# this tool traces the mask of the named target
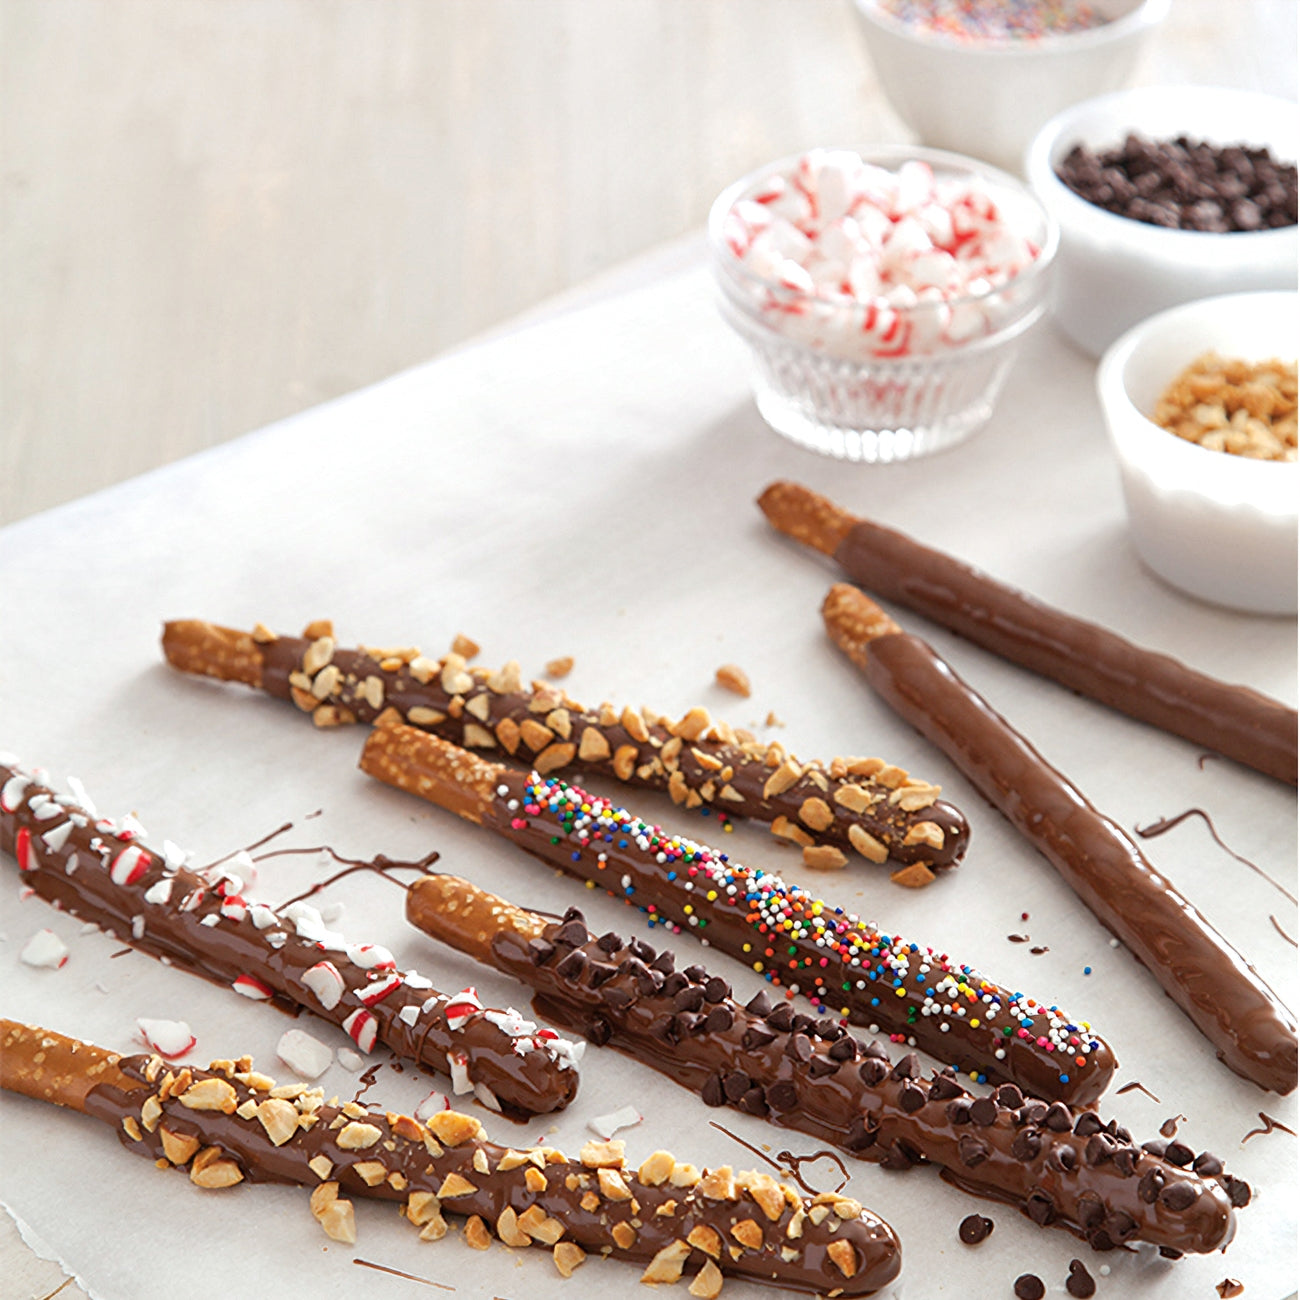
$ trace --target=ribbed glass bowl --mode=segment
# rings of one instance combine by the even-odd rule
[[[980,180],[1039,251],[1035,261],[1003,285],[982,294],[897,308],[898,328],[885,339],[871,329],[873,306],[849,295],[817,296],[756,274],[734,252],[725,236],[727,218],[737,201],[754,196],[773,175],[791,176],[800,159],[797,155],[760,168],[727,188],[715,201],[709,218],[709,244],[722,315],[748,345],[755,400],[762,417],[775,431],[812,450],[854,462],[893,462],[936,452],[966,439],[989,420],[1024,333],[1043,316],[1049,275],[1058,242],[1055,223],[1035,197],[1014,178],[994,168],[958,155],[908,145],[862,151],[864,161],[893,171],[912,158],[929,164],[938,180]],[[904,341],[907,355],[892,355]]]

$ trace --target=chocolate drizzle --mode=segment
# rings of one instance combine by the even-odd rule
[[[1262,1126],[1254,1129],[1247,1133],[1241,1140],[1243,1144],[1255,1135],[1266,1135],[1276,1131],[1281,1131],[1293,1136],[1297,1135],[1294,1130],[1269,1116],[1263,1112],[1258,1112]]]
[[[376,945],[355,944],[325,927],[318,913],[302,902],[282,913],[240,897],[237,881],[217,867],[205,875],[151,852],[130,831],[89,813],[14,766],[0,763],[0,848],[17,859],[24,883],[47,901],[122,938],[134,948],[249,997],[289,1009],[305,1009],[343,1028],[365,1053],[379,1043],[427,1068],[451,1075],[454,1087],[512,1115],[546,1114],[569,1104],[577,1089],[575,1047],[509,1013],[472,1004],[456,1029],[447,1018],[450,999],[416,971],[397,972],[391,955]]]
[[[1140,1090],[1149,1098],[1160,1105],[1160,1098],[1156,1096],[1143,1084],[1139,1081],[1135,1080],[1121,1087],[1116,1090],[1116,1095],[1122,1095],[1130,1091],[1136,1090]]]
[[[951,1182],[967,1191],[1016,1204],[1039,1223],[1062,1222],[1103,1250],[1140,1238],[1185,1251],[1212,1251],[1231,1238],[1232,1219],[1227,1191],[1215,1180],[1181,1169],[1133,1146],[1130,1134],[1113,1121],[1106,1125],[1093,1113],[1026,1097],[1015,1084],[1004,1084],[988,1097],[974,1097],[950,1070],[923,1076],[915,1052],[892,1064],[882,1044],[857,1040],[833,1021],[797,1014],[785,1001],[775,1008],[762,992],[742,1007],[700,968],[677,972],[670,953],[656,953],[637,938],[612,951],[587,932],[580,913],[570,908],[563,923],[545,927],[540,945],[503,926],[489,942],[492,964],[536,988],[537,1011],[598,1043],[613,1046],[697,1093],[710,1106],[728,1106],[808,1134],[862,1159],[900,1170],[921,1163],[938,1164]],[[435,937],[455,933],[436,892],[416,889],[408,901],[409,919]],[[1186,1202],[1172,1215],[1145,1200],[1139,1190],[1151,1181],[1179,1189],[1174,1198]],[[727,1013],[711,1030],[699,1011],[683,1010],[688,990],[702,995],[702,1006]]]
[[[1137,846],[1115,822],[1100,812],[919,638],[892,633],[866,643],[865,673],[876,691],[963,770],[978,790],[1036,846],[1105,926],[1121,939],[1216,1048],[1216,1053],[1233,1071],[1273,1091],[1288,1093],[1296,1087],[1297,1049],[1295,1019],[1246,961],[1142,854]]]

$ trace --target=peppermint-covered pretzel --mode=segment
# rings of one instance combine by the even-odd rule
[[[495,672],[470,666],[455,652],[434,661],[410,649],[350,650],[337,647],[330,624],[314,624],[303,637],[277,636],[260,628],[250,634],[194,620],[166,623],[162,644],[168,661],[182,671],[242,682],[293,702],[320,726],[398,719],[463,746],[513,758],[544,773],[576,768],[665,792],[686,809],[710,805],[723,812],[769,822],[773,833],[808,849],[810,866],[844,866],[848,850],[873,862],[903,864],[902,884],[928,884],[931,868],[953,866],[964,853],[969,831],[961,812],[939,799],[939,788],[877,758],[837,758],[828,763],[801,762],[776,743],[764,744],[693,707],[679,722],[628,707],[587,709],[550,684],[523,685],[517,662]]]
[[[917,1046],[979,1080],[1012,1080],[1033,1094],[1086,1104],[1101,1095],[1115,1068],[1113,1053],[1086,1022],[1074,1021],[1058,1008],[1001,988],[969,965],[877,927],[769,873],[744,867],[724,854],[641,821],[631,813],[552,776],[507,768],[411,727],[395,724],[374,729],[365,745],[360,766],[372,776],[443,806],[511,840],[548,863],[624,898],[658,924],[688,931],[782,985],[810,996],[817,1009]]]
[[[860,667],[876,692],[951,758],[979,790],[1038,849],[1106,928],[1118,936],[1215,1048],[1217,1056],[1236,1073],[1274,1091],[1288,1094],[1297,1084],[1296,1019],[1248,963],[1145,857],[1137,845],[1116,822],[1102,813],[921,639],[907,634],[858,588],[836,583],[822,606],[830,638]]]
[[[349,1244],[357,1239],[351,1195],[399,1202],[424,1241],[447,1235],[446,1213],[466,1216],[465,1243],[486,1250],[493,1234],[507,1246],[549,1249],[558,1271],[568,1277],[591,1252],[646,1264],[644,1282],[675,1282],[686,1272],[696,1274],[690,1293],[707,1299],[718,1295],[725,1274],[760,1279],[787,1290],[868,1296],[895,1279],[900,1269],[899,1245],[891,1227],[850,1198],[827,1194],[810,1199],[764,1173],[700,1169],[660,1150],[635,1167],[626,1162],[622,1141],[588,1142],[574,1160],[552,1147],[512,1148],[488,1141],[478,1120],[450,1109],[426,1121],[353,1103],[326,1102],[322,1091],[301,1083],[283,1086],[254,1070],[251,1058],[213,1062],[207,1070],[166,1066],[159,1056],[121,1056],[47,1031],[0,1020],[0,1086],[20,1094],[70,1107],[114,1126],[124,1147],[165,1167],[186,1169],[193,1184],[216,1191],[245,1181],[299,1184],[312,1189],[310,1208],[330,1237]]]
[[[25,885],[61,909],[91,922],[141,951],[256,1000],[275,1000],[310,1012],[341,1027],[367,1054],[379,1043],[405,1058],[450,1075],[456,1094],[474,1093],[486,1106],[524,1115],[546,1113],[566,1107],[577,1091],[577,1061],[583,1048],[507,1010],[483,1008],[471,991],[448,997],[417,971],[398,971],[391,953],[378,945],[356,944],[324,925],[318,910],[300,901],[278,912],[241,896],[242,882],[227,866],[200,873],[185,866],[185,855],[168,842],[163,856],[141,843],[139,828],[100,816],[84,799],[55,793],[41,773],[25,771],[11,755],[0,755],[0,848],[15,857]]]
[[[1136,645],[1104,628],[1052,608],[951,557],[870,520],[858,518],[813,491],[791,482],[776,482],[764,491],[757,502],[774,528],[833,558],[849,577],[878,596],[913,609],[973,643],[1141,721],[1154,725],[1294,786],[1297,780],[1297,711],[1246,687],[1222,682],[1167,656]]]
[[[1213,1251],[1232,1239],[1234,1205],[1247,1203],[1250,1191],[1212,1155],[1154,1143],[1140,1149],[1117,1122],[1104,1123],[1094,1112],[1026,1097],[1015,1084],[1004,1084],[990,1096],[974,1097],[950,1070],[923,1077],[915,1052],[893,1064],[881,1043],[856,1040],[834,1019],[814,1020],[760,994],[743,1007],[732,998],[728,982],[696,964],[678,972],[672,953],[611,933],[593,936],[576,908],[551,923],[453,876],[423,877],[408,891],[407,917],[424,932],[533,986],[537,1010],[600,1045],[610,1044],[700,1094],[708,1106],[730,1105],[896,1170],[932,1162],[965,1191],[1012,1202],[1038,1224],[1061,1223],[1104,1250],[1142,1239],[1169,1254]]]

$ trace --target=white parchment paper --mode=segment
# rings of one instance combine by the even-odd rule
[[[296,632],[311,618],[332,617],[342,643],[415,644],[439,654],[459,631],[481,642],[484,663],[518,657],[529,675],[560,654],[576,659],[566,687],[577,700],[644,703],[672,715],[698,703],[807,757],[874,752],[940,783],[974,825],[968,861],[925,891],[905,891],[865,864],[814,879],[763,830],[738,825],[725,847],[741,860],[773,866],[836,901],[1094,1023],[1119,1053],[1118,1086],[1139,1079],[1160,1101],[1135,1090],[1101,1104],[1144,1141],[1175,1115],[1183,1142],[1216,1152],[1256,1189],[1227,1255],[1169,1262],[1148,1249],[1095,1256],[1073,1237],[947,1187],[932,1169],[897,1175],[850,1160],[851,1192],[891,1221],[903,1239],[905,1296],[994,1300],[1030,1270],[1061,1295],[1070,1257],[1084,1256],[1104,1297],[1207,1298],[1225,1275],[1242,1279],[1249,1300],[1280,1300],[1295,1287],[1296,1143],[1283,1132],[1241,1141],[1263,1111],[1296,1128],[1295,1101],[1266,1094],[1218,1066],[1208,1045],[1039,857],[940,756],[889,712],[823,637],[818,611],[832,568],[769,530],[752,502],[768,481],[788,476],[979,565],[1044,599],[1207,670],[1295,702],[1295,623],[1211,609],[1164,587],[1140,568],[1126,540],[1122,504],[1092,387],[1093,365],[1044,328],[1029,341],[991,425],[968,444],[932,460],[879,469],[841,465],[799,450],[768,431],[751,405],[740,347],[716,316],[700,265],[450,357],[188,460],[0,532],[0,744],[63,779],[81,777],[103,812],[138,814],[156,847],[167,836],[206,862],[293,822],[273,847],[329,845],[345,856],[416,859],[436,846],[445,866],[527,906],[585,906],[592,929],[642,932],[643,918],[446,815],[359,774],[360,728],[318,732],[292,709],[242,688],[181,677],[161,662],[160,623],[181,616]],[[5,1097],[0,1117],[1,1197],[102,1300],[152,1300],[187,1294],[416,1296],[429,1287],[354,1265],[354,1256],[406,1271],[470,1297],[640,1296],[636,1268],[594,1260],[566,1284],[542,1252],[469,1252],[457,1236],[423,1246],[390,1206],[359,1204],[356,1248],[327,1241],[298,1190],[250,1186],[209,1194],[124,1153],[114,1135],[84,1117]],[[1202,807],[1230,846],[1295,891],[1295,792],[1071,695],[901,613],[1098,805],[1127,827]],[[343,1035],[304,1016],[297,1022],[144,957],[19,893],[17,869],[5,859],[0,973],[5,1014],[130,1050],[137,1016],[185,1019],[196,1031],[198,1060],[249,1052],[275,1073],[274,1044],[291,1022],[340,1047]],[[589,1050],[576,1105],[523,1131],[485,1113],[488,1130],[514,1143],[543,1137],[576,1152],[590,1117],[633,1101],[646,1120],[622,1135],[634,1160],[663,1145],[696,1164],[755,1166],[756,1159],[710,1121],[769,1151],[814,1152],[817,1143],[731,1111],[712,1111],[667,1079],[609,1051]],[[1193,818],[1145,850],[1293,1006],[1296,954],[1269,919],[1296,935],[1296,915],[1279,891],[1231,858]],[[525,1006],[527,991],[408,929],[395,888],[355,875],[331,890],[345,934],[385,944],[448,991],[475,983],[487,1001]],[[336,869],[320,854],[266,861],[252,895],[276,903]],[[409,1109],[437,1082],[383,1065],[366,1099]],[[65,937],[72,957],[59,972],[22,966],[18,950],[42,926]],[[760,977],[689,940],[655,933],[652,940],[709,963],[747,997]],[[650,795],[624,798],[647,817],[707,840],[719,828]],[[957,1242],[957,1223],[974,1209],[991,1215],[997,1230],[976,1250]],[[744,701],[712,685],[721,663],[743,665],[755,691]],[[336,1064],[322,1082],[348,1096],[358,1079]],[[825,1160],[806,1171],[823,1188],[840,1180]],[[729,1280],[725,1295],[770,1294]]]

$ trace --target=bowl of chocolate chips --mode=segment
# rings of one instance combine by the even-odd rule
[[[1052,308],[1057,325],[1094,357],[1138,321],[1182,303],[1231,292],[1294,289],[1297,278],[1297,143],[1299,110],[1294,102],[1259,93],[1205,86],[1156,86],[1098,97],[1065,110],[1042,127],[1026,155],[1026,171],[1032,188],[1061,226]]]

